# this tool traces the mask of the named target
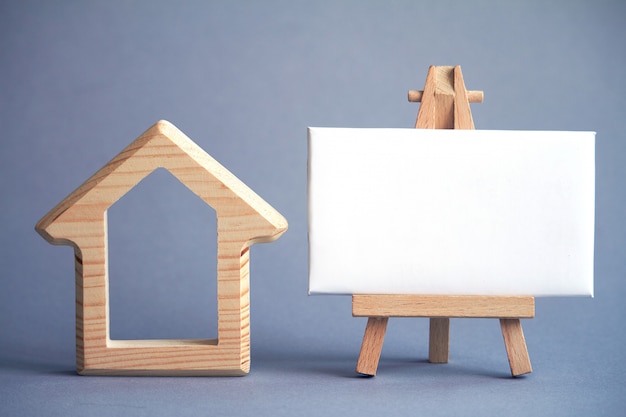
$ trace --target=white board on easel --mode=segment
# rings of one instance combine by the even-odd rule
[[[491,295],[530,295],[534,296],[579,295],[593,296],[595,161],[595,132],[501,131],[466,130],[309,128],[309,293],[314,294],[387,294]]]

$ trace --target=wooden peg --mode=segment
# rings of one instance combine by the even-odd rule
[[[473,90],[471,91],[467,91],[468,101],[471,103],[482,103],[484,100],[484,91],[477,91]],[[423,90],[408,90],[408,102],[421,102],[423,94]]]

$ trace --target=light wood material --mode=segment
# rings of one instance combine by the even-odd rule
[[[374,376],[376,373],[381,353],[388,321],[388,317],[369,317],[366,328],[356,369],[357,372],[364,375]]]
[[[484,91],[467,91],[468,99],[470,103],[482,103],[484,100]],[[408,90],[408,102],[421,102],[424,91],[420,90]]]
[[[441,66],[430,66],[428,73],[415,126],[415,128],[429,129],[433,128],[440,129],[474,129],[474,126],[468,99],[468,94],[464,82],[460,66],[453,67]]]
[[[512,375],[517,376],[533,372],[521,324],[519,319],[500,319],[501,330],[503,335],[505,346]]]
[[[368,322],[375,319],[382,320],[391,317],[430,317],[429,361],[433,363],[447,363],[449,355],[449,335],[450,317],[470,317],[499,318],[511,369],[512,376],[532,372],[529,358],[519,318],[534,318],[534,297],[478,296],[376,295],[359,294],[353,296],[353,316],[365,316],[370,317]],[[430,66],[423,91],[410,90],[408,94],[409,102],[421,102],[414,128],[429,129],[475,129],[469,103],[483,101],[483,91],[466,91],[460,66]],[[376,340],[372,337],[364,337],[356,372],[365,369],[369,375],[375,375],[386,327],[386,320],[385,325],[378,330]]]
[[[169,122],[161,121],[150,128],[49,212],[36,226],[36,230],[48,241],[53,244],[73,246],[75,250],[77,371],[81,374],[140,375],[242,375],[248,373],[250,364],[249,246],[255,243],[274,241],[287,230],[287,222],[279,213]],[[157,168],[165,168],[215,210],[217,215],[218,247],[217,281],[218,289],[218,340],[169,340],[131,341],[109,340],[109,317],[107,247],[107,209]]]
[[[435,317],[442,318],[449,317],[472,318],[534,318],[534,297],[528,296],[451,296],[429,295],[402,295],[390,294],[382,295],[354,294],[352,298],[352,305],[353,317]]]

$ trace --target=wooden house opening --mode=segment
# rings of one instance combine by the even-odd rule
[[[165,169],[160,168],[153,172],[107,210],[108,226],[108,254],[109,336],[111,340],[188,339],[217,339],[217,217],[215,211]]]

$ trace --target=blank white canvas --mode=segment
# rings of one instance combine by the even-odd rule
[[[593,296],[595,161],[595,132],[501,131],[413,129],[308,128],[309,294],[423,294],[460,295],[580,295]]]

